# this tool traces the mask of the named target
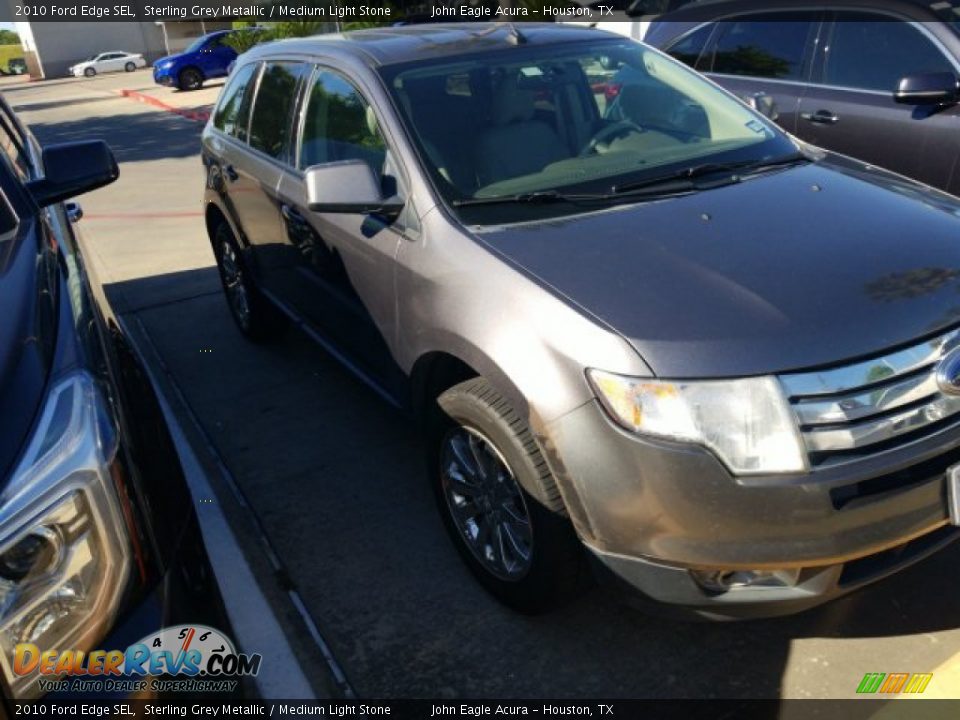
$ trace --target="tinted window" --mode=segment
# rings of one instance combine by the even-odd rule
[[[736,75],[783,79],[801,79],[804,54],[814,27],[813,19],[793,13],[750,16],[742,20],[721,23],[712,66],[713,72]]]
[[[698,29],[682,38],[667,49],[668,54],[690,66],[695,67],[715,26],[714,24],[708,24]]]
[[[249,115],[249,101],[252,91],[253,81],[257,67],[257,63],[252,63],[239,68],[233,75],[223,93],[214,117],[214,126],[222,131],[239,139],[246,141],[247,119]]]
[[[275,158],[282,158],[288,147],[290,137],[293,109],[295,102],[298,79],[305,69],[304,65],[285,63],[267,63],[263,71],[257,92],[251,120],[249,142],[251,146]]]
[[[311,90],[304,127],[300,156],[300,167],[342,160],[364,160],[378,174],[382,173],[386,154],[386,147],[378,127],[376,117],[369,105],[356,89],[347,80],[335,73],[326,71],[319,74]]]
[[[929,72],[954,72],[953,66],[922,32],[905,22],[887,21],[861,21],[862,17],[875,19],[876,15],[845,13],[842,21],[835,24],[827,55],[825,70],[825,82],[831,85],[889,92],[894,92],[901,77],[909,74]]]

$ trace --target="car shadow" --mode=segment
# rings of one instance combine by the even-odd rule
[[[118,162],[133,162],[166,158],[180,158],[198,155],[202,124],[169,112],[145,109],[139,112],[100,116],[49,123],[30,123],[30,127],[41,145],[82,140],[102,139],[108,143],[113,150]],[[34,108],[28,106],[24,110],[28,112]]]
[[[197,420],[258,519],[360,697],[647,698],[757,698],[853,696],[864,672],[929,672],[957,650],[941,634],[960,626],[954,571],[960,561],[960,543],[890,578],[823,607],[791,617],[735,623],[685,622],[644,614],[626,605],[605,588],[597,587],[558,611],[539,617],[518,616],[491,599],[471,577],[444,533],[427,480],[418,439],[409,417],[391,408],[314,343],[292,329],[278,345],[256,346],[245,342],[232,323],[213,267],[111,284],[107,294],[139,319]]]

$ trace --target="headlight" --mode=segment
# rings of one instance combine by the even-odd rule
[[[806,454],[785,398],[776,379],[769,377],[716,381],[666,381],[625,377],[596,370],[588,370],[588,376],[600,400],[614,419],[631,431],[648,435],[704,445],[715,453],[733,473],[740,475],[774,473],[801,472],[807,469]]]
[[[128,574],[131,552],[112,477],[117,441],[107,408],[89,375],[77,372],[58,383],[50,392],[24,458],[0,494],[0,667],[15,698],[36,694],[37,672],[18,677],[11,665],[17,643],[32,643],[42,650],[80,649],[86,652],[101,640],[115,617]]]

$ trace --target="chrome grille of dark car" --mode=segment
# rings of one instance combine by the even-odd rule
[[[841,457],[868,454],[906,441],[942,425],[960,419],[960,397],[948,396],[939,391],[935,377],[937,363],[947,352],[960,345],[960,330],[955,330],[929,341],[870,360],[827,370],[781,375],[779,379],[791,404],[812,462],[816,464]]]

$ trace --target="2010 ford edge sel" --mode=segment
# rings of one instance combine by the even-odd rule
[[[710,617],[758,616],[799,611],[891,573],[954,540],[960,448],[960,201],[918,183],[800,143],[709,81],[656,50],[597,30],[540,25],[430,25],[289,41],[258,47],[242,57],[203,135],[207,227],[234,320],[249,338],[267,341],[290,317],[387,398],[415,412],[428,440],[431,479],[446,526],[475,576],[502,601],[527,612],[548,608],[579,587],[588,556],[605,576],[657,602]],[[606,85],[616,73],[631,80],[618,91],[619,120],[605,119]]]

